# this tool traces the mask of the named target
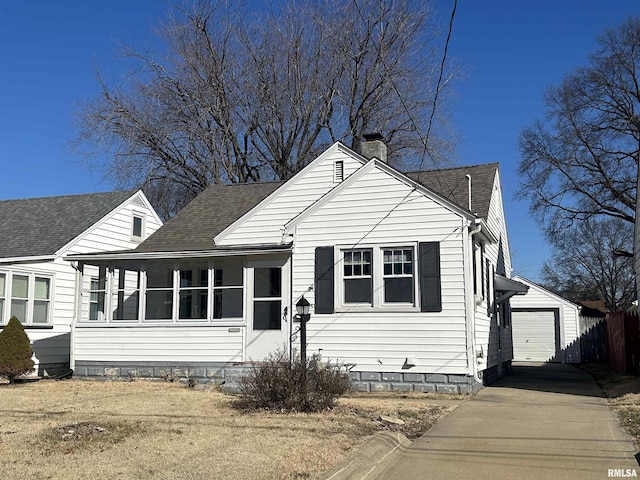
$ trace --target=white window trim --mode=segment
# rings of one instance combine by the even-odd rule
[[[55,275],[49,272],[45,272],[15,269],[8,269],[6,270],[0,270],[0,273],[5,274],[5,284],[4,301],[4,310],[0,319],[0,325],[4,326],[8,323],[11,317],[12,284],[14,275],[28,277],[28,285],[26,313],[26,319],[20,319],[24,327],[47,328],[52,326],[52,322],[55,299]],[[48,297],[49,307],[47,313],[47,321],[44,323],[33,323],[33,317],[35,298],[35,278],[44,278],[49,280],[49,299]]]
[[[146,217],[147,217],[146,213],[134,210],[132,210],[131,219],[130,240],[136,242],[140,242],[145,239],[146,225]],[[134,233],[135,218],[141,218],[141,235],[137,237]]]
[[[418,241],[414,242],[389,242],[373,244],[345,245],[336,245],[334,249],[334,263],[335,267],[334,292],[335,309],[337,313],[350,312],[369,312],[376,311],[388,313],[393,312],[420,312],[419,296],[419,284],[417,259],[418,255]],[[401,248],[413,248],[413,294],[414,300],[413,304],[405,303],[384,303],[384,294],[383,249],[399,249]],[[372,249],[372,304],[353,304],[344,302],[344,250],[359,250],[362,249]]]

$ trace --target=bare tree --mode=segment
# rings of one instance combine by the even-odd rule
[[[640,137],[640,18],[631,17],[615,29],[607,31],[598,39],[598,48],[590,57],[589,65],[575,70],[564,79],[560,86],[549,89],[545,97],[546,119],[535,123],[521,132],[519,141],[521,186],[519,196],[530,200],[532,211],[542,223],[547,233],[552,239],[577,221],[595,217],[615,218],[630,223],[634,223],[637,172],[638,168]]]
[[[428,5],[407,0],[367,2],[363,0],[317,2],[309,0],[282,0],[257,16],[237,2],[218,1],[214,3],[203,1],[189,8],[179,9],[157,30],[167,49],[157,54],[126,48],[124,55],[138,64],[126,83],[111,86],[100,76],[101,95],[83,105],[79,112],[78,148],[92,156],[93,165],[103,169],[118,187],[144,186],[158,202],[164,202],[163,215],[168,215],[211,183],[248,182],[289,178],[337,139],[358,148],[362,134],[381,130],[390,148],[391,162],[401,154],[416,163],[428,156],[431,161],[439,161],[452,153],[447,136],[442,134],[445,122],[439,121],[427,140],[424,134],[436,92],[447,88],[454,72],[448,69],[439,83],[439,52],[434,51],[432,17]]]
[[[546,262],[542,270],[543,281],[550,289],[572,300],[604,300],[606,307],[613,312],[629,307],[635,298],[633,266],[633,260],[619,252],[631,250],[633,239],[633,226],[621,219],[614,218],[592,219],[583,220],[575,227],[555,236],[553,244],[554,252],[552,263]]]

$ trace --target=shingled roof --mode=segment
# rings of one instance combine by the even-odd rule
[[[213,245],[213,238],[278,188],[284,182],[235,184],[227,185],[211,185],[200,194],[139,246],[136,250],[142,252],[171,251],[178,250],[187,251],[211,249]]]
[[[411,172],[404,174],[411,179],[432,190],[444,198],[452,202],[463,209],[468,210],[468,187],[467,174],[471,176],[472,186],[472,205],[471,212],[483,218],[487,219],[495,177],[499,164],[495,163],[427,171]]]
[[[210,249],[214,246],[213,238],[246,213],[281,186],[284,182],[235,184],[227,185],[211,185],[180,211],[145,241],[136,248],[137,252],[193,251]],[[466,210],[468,209],[467,174],[472,176],[472,202],[473,212],[485,218],[488,212],[493,184],[498,163],[471,166],[429,171],[411,172],[405,175]]]
[[[0,258],[9,258],[52,255],[133,195],[136,190],[111,192],[0,201]]]

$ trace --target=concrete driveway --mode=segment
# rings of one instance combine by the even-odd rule
[[[401,479],[567,479],[605,479],[611,477],[635,477],[640,474],[640,468],[634,456],[636,452],[631,440],[619,426],[601,391],[590,375],[572,366],[556,364],[516,364],[511,373],[502,380],[484,389],[473,398],[460,406],[422,437],[409,445],[403,445],[360,478]]]

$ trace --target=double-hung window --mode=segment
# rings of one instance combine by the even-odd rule
[[[414,259],[413,248],[383,248],[383,267],[384,301],[385,304],[394,304],[401,303],[414,305]]]
[[[372,304],[373,295],[372,256],[372,249],[357,249],[353,250],[344,250],[344,273],[343,277],[344,285],[344,304]]]
[[[341,310],[361,309],[363,311],[368,307],[380,312],[442,312],[442,299],[440,257],[440,242],[389,243],[376,245],[366,244],[357,248],[342,246],[320,246],[315,248],[314,261],[314,280],[315,314],[331,314]]]
[[[0,323],[3,322],[5,306],[6,298],[6,273],[0,273]]]
[[[11,300],[11,305],[10,316],[14,316],[23,323],[28,323],[28,301],[30,281],[30,277],[26,275],[18,275],[14,274],[12,277]]]
[[[34,273],[9,271],[0,273],[0,324],[5,323],[14,316],[25,325],[44,326],[50,324],[51,320],[52,282],[51,277]]]
[[[50,279],[48,278],[36,276],[34,282],[33,314],[32,319],[33,324],[37,324],[41,325],[49,323],[50,307]]]
[[[371,306],[375,307],[398,306],[415,307],[415,248],[411,246],[387,246],[381,245],[368,248],[350,249],[344,249],[340,250],[342,266],[342,284],[341,302],[344,307],[357,306]]]

